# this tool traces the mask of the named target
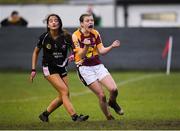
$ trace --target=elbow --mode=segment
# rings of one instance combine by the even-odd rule
[[[105,51],[99,50],[99,54],[101,55],[105,55],[107,53]]]
[[[103,55],[102,56],[106,55],[108,53],[103,52],[99,54]]]
[[[105,53],[100,54],[103,56],[107,54]]]

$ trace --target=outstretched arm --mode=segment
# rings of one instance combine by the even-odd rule
[[[97,47],[99,53],[103,55],[108,53],[111,49],[116,48],[120,46],[120,41],[119,40],[115,40],[110,46],[106,47],[103,46],[103,44],[99,44]]]

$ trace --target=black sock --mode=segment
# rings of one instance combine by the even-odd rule
[[[79,115],[75,114],[71,116],[73,121],[76,121],[78,116]]]
[[[46,109],[43,113],[43,115],[47,116],[47,118],[50,114]]]

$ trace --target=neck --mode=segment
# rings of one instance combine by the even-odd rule
[[[80,29],[83,34],[88,35],[91,33],[83,28],[82,28]]]
[[[57,30],[50,30],[51,37],[52,36],[55,40],[59,35],[59,31]]]

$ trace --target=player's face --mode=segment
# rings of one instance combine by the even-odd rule
[[[52,30],[57,30],[59,28],[60,24],[57,17],[55,16],[50,16],[50,17],[48,21],[48,28],[50,28]]]
[[[93,29],[94,25],[94,21],[93,16],[85,16],[83,22],[82,21],[81,25],[85,30],[89,32],[90,31]]]

